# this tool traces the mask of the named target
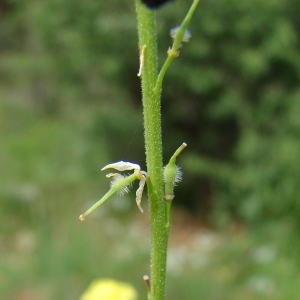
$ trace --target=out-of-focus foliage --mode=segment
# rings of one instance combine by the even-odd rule
[[[300,174],[299,170],[300,160],[299,152],[300,148],[300,46],[299,41],[300,23],[296,8],[300,8],[299,1],[207,1],[203,3],[194,23],[193,34],[195,38],[183,52],[185,57],[177,62],[178,71],[173,70],[169,77],[174,86],[180,86],[174,100],[170,89],[167,93],[172,102],[167,108],[177,114],[175,122],[177,129],[188,128],[192,146],[197,145],[198,151],[186,160],[186,169],[193,168],[194,173],[209,176],[210,192],[219,211],[216,216],[219,221],[225,221],[228,211],[245,220],[255,222],[290,217],[299,223],[300,201]]]
[[[14,101],[16,106],[22,106],[26,109],[39,115],[54,116],[71,119],[81,125],[83,120],[86,124],[86,134],[95,139],[106,136],[109,142],[108,147],[115,157],[119,157],[120,145],[128,146],[128,137],[141,123],[142,118],[139,111],[134,109],[131,104],[133,99],[130,93],[130,84],[135,81],[138,88],[139,82],[135,71],[138,67],[138,58],[136,31],[136,23],[133,3],[125,3],[120,5],[118,1],[110,1],[109,4],[102,1],[55,1],[50,0],[45,2],[33,1],[15,3],[12,12],[7,12],[7,20],[1,20],[4,29],[1,38],[3,47],[0,62],[0,75],[2,75],[2,84],[13,88],[6,97],[7,102]],[[139,156],[143,151],[141,131],[140,142],[141,146],[135,149]],[[128,70],[128,60],[135,63]]]
[[[296,7],[300,8],[299,1],[232,1],[203,1],[192,23],[192,41],[182,49],[182,56],[174,65],[167,77],[165,90],[163,95],[164,113],[168,116],[165,125],[173,146],[180,138],[187,141],[189,148],[183,157],[186,173],[192,170],[193,176],[183,181],[186,187],[181,196],[187,195],[185,202],[192,197],[198,202],[197,208],[201,210],[203,206],[203,197],[213,202],[216,220],[221,223],[226,222],[230,215],[252,222],[262,222],[266,220],[290,217],[297,221],[300,210],[300,174],[299,170],[300,160],[299,152],[300,148],[300,46],[299,41],[300,23]],[[180,17],[177,11],[168,12],[168,23],[176,22]],[[207,187],[199,188],[199,184]]]

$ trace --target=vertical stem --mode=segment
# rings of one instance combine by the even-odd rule
[[[138,0],[136,0],[136,6],[138,26],[139,46],[140,52],[143,46],[146,46],[144,54],[144,63],[141,77],[142,79],[142,96],[144,120],[145,140],[147,171],[150,178],[147,183],[150,212],[151,234],[151,289],[148,297],[152,300],[161,300],[165,299],[166,264],[167,254],[168,233],[165,226],[166,214],[163,187],[162,150],[161,127],[160,98],[160,93],[154,93],[155,84],[157,79],[158,71],[157,59],[156,28],[155,15],[154,11],[148,9]]]

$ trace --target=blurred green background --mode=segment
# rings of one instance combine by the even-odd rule
[[[79,223],[78,216],[105,193],[110,185],[99,169],[108,163],[121,160],[137,162],[145,169],[140,89],[136,25],[134,1],[65,0],[23,1],[1,0],[0,9],[0,298],[12,300],[78,299],[91,281],[96,278],[108,277],[129,282],[137,288],[141,299],[146,299],[142,275],[149,274],[149,227],[147,214],[141,215],[135,206],[133,193],[121,198],[116,196],[93,214],[85,223]],[[300,201],[300,6],[299,0],[226,0],[202,0],[190,26],[193,38],[183,48],[179,57],[170,68],[165,79],[162,100],[164,151],[165,163],[184,140],[189,146],[179,158],[184,174],[183,181],[176,189],[173,226],[170,244],[167,299],[205,299],[210,300],[243,299],[298,299],[300,291],[299,259]],[[161,66],[171,43],[168,31],[183,19],[191,1],[176,0],[157,11],[159,62]],[[146,196],[142,205],[146,209]]]

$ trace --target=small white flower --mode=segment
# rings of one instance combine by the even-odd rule
[[[190,39],[192,35],[190,31],[187,29],[186,28],[184,35],[182,39],[182,42],[189,42]],[[180,27],[181,26],[174,26],[176,27],[171,28],[170,33],[170,35],[172,39],[175,39],[177,32]]]
[[[133,170],[134,172],[133,174],[125,176],[118,173],[110,173],[106,175],[107,178],[111,178],[111,187],[109,191],[98,201],[84,213],[79,216],[80,221],[84,221],[86,217],[98,207],[108,200],[110,197],[116,193],[120,195],[125,195],[123,194],[128,193],[130,188],[132,184],[136,179],[140,180],[139,187],[136,193],[136,201],[137,205],[141,212],[143,212],[141,205],[141,200],[143,191],[148,175],[145,171],[141,171],[140,165],[127,162],[121,161],[115,163],[109,164],[101,169],[104,170],[111,168],[115,169],[119,171],[124,171]]]
[[[139,165],[128,162],[121,161],[115,163],[109,164],[102,168],[101,170],[105,170],[111,168],[113,168],[119,171],[122,171],[133,170],[134,172],[137,176],[140,181],[138,190],[136,192],[136,202],[138,207],[141,212],[143,212],[143,210],[141,206],[141,201],[144,188],[148,175],[145,171],[141,171],[141,169]],[[112,186],[118,182],[126,177],[118,173],[110,173],[105,177],[111,178],[112,176],[111,185]],[[129,192],[131,185],[131,184],[122,188],[118,193],[119,195],[123,195]]]

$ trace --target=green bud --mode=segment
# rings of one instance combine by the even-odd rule
[[[172,201],[174,197],[174,188],[178,182],[182,181],[182,173],[180,167],[176,165],[176,158],[187,145],[186,143],[183,143],[176,151],[172,157],[171,158],[168,164],[165,166],[164,171],[165,191],[165,196],[166,200]]]

